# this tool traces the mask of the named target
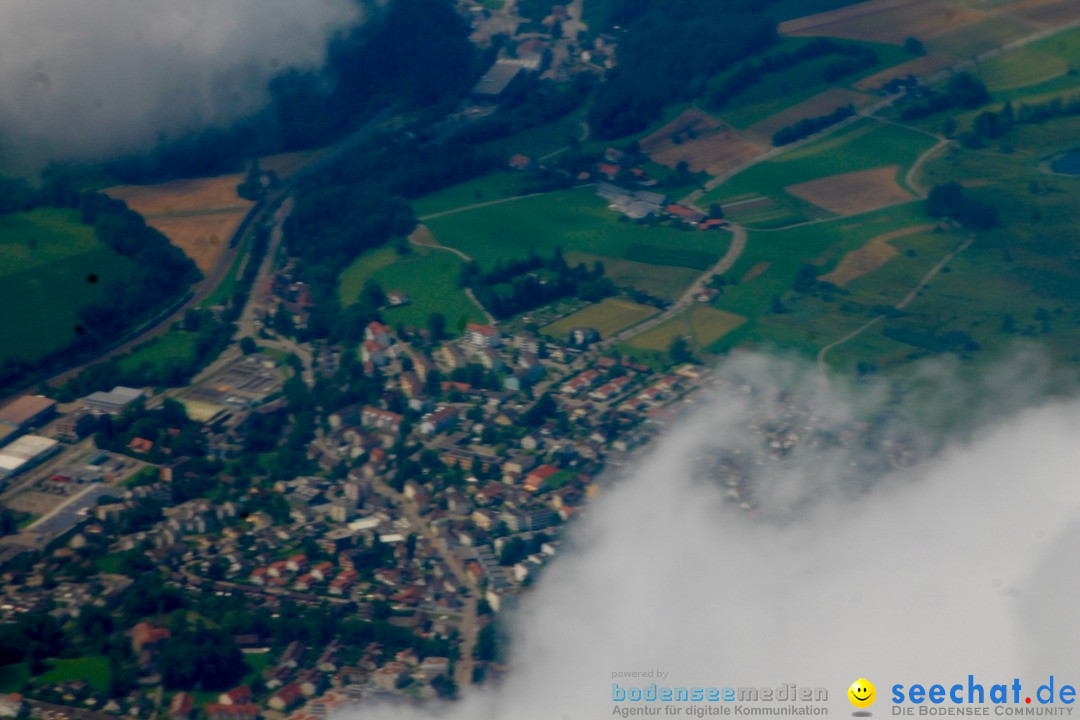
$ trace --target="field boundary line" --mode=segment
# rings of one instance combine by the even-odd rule
[[[949,252],[945,257],[929,270],[910,292],[900,301],[893,306],[896,310],[902,310],[911,302],[956,255],[966,250],[974,241],[973,235],[957,248]],[[832,343],[823,347],[817,355],[818,369],[827,387],[829,383],[828,370],[825,360],[827,353],[836,347],[853,339],[886,317],[883,313],[871,319],[858,328]]]

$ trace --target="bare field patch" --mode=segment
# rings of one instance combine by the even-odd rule
[[[933,74],[946,68],[953,64],[954,60],[945,56],[931,53],[923,56],[917,57],[895,66],[880,71],[862,79],[853,85],[856,89],[870,91],[875,90],[893,79],[913,75],[920,76]]]
[[[900,167],[892,165],[873,169],[839,174],[784,187],[785,191],[808,202],[840,215],[848,215],[868,211],[913,199],[913,195],[898,184],[895,177]]]
[[[123,200],[134,210],[146,217],[196,211],[203,212],[214,210],[247,210],[253,203],[239,197],[235,187],[245,179],[242,175],[236,174],[209,178],[187,179],[152,185],[132,185],[109,188],[105,192],[112,197]]]
[[[751,267],[742,277],[739,282],[744,283],[748,282],[763,274],[765,272],[771,267],[771,262],[766,261],[762,261]]]
[[[987,13],[966,6],[954,0],[872,0],[866,2],[785,22],[779,28],[781,35],[824,36],[888,43],[900,45],[910,36],[926,39],[940,36],[983,19]]]
[[[865,106],[873,100],[873,96],[838,87],[833,87],[823,92],[754,124],[747,128],[748,132],[759,136],[767,140],[771,140],[772,135],[780,129],[793,125],[803,119],[825,115],[843,106],[851,104],[858,108]]]
[[[254,203],[239,197],[235,186],[244,180],[242,175],[226,175],[218,177],[180,180],[162,184],[141,186],[117,186],[103,191],[113,198],[124,200],[132,210],[142,215],[150,226],[161,232],[195,262],[204,273],[216,266],[236,230]]]
[[[728,171],[765,152],[767,148],[763,144],[750,141],[732,128],[704,112],[694,109],[687,109],[671,122],[641,140],[641,149],[656,163],[672,168],[685,161],[692,172],[704,171],[711,175],[718,175]],[[678,144],[674,139],[677,134],[681,140]]]
[[[842,287],[853,280],[879,268],[899,253],[890,243],[891,240],[901,237],[931,230],[935,225],[928,224],[912,227],[904,228],[880,235],[872,239],[863,246],[844,255],[834,269],[828,273],[818,277],[818,281],[827,282]]]
[[[1071,22],[1080,21],[1080,4],[1073,0],[1021,0],[1005,9],[1005,14],[1015,17],[1023,21],[1046,27],[1056,27]]]
[[[243,221],[247,211],[226,211],[182,217],[164,217],[148,218],[147,223],[162,233],[175,245],[179,247],[194,261],[201,271],[205,273],[213,268],[228,245],[233,234]]]

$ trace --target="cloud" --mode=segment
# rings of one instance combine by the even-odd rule
[[[161,134],[172,135],[228,122],[261,106],[266,100],[266,82],[286,67],[313,68],[323,64],[329,37],[359,20],[359,5],[353,0],[97,0],[4,0],[0,5],[0,138],[6,151],[17,159],[38,158],[92,157],[121,150],[137,150],[151,145]]]
[[[667,684],[691,686],[776,686],[785,683],[828,688],[832,713],[848,714],[845,687],[861,676],[873,680],[885,702],[892,684],[965,682],[971,672],[988,686],[1018,677],[1032,689],[1053,673],[1060,682],[1080,682],[1073,669],[1080,622],[1073,611],[1080,586],[1073,559],[1080,544],[1080,442],[1080,402],[1062,402],[1035,409],[1015,409],[905,468],[903,458],[917,458],[936,443],[892,406],[891,421],[879,420],[892,401],[879,389],[829,396],[802,366],[753,355],[728,365],[728,373],[757,381],[759,391],[740,389],[741,381],[704,402],[624,478],[610,484],[571,533],[571,549],[557,557],[513,616],[511,670],[498,687],[473,690],[463,702],[436,709],[446,720],[520,718],[591,719],[611,716],[611,672],[657,669],[670,673]],[[748,453],[763,446],[749,425],[785,416],[805,440],[782,462],[748,462],[777,494],[758,498],[756,517],[726,500],[727,484],[702,471],[702,455]],[[809,443],[799,405],[810,407],[816,426],[840,437],[847,426],[860,431],[835,442]],[[425,710],[363,708],[364,718],[428,717]],[[895,462],[872,462],[891,453]],[[1010,404],[1021,388],[1009,387]],[[992,377],[1016,377],[1003,369]],[[765,454],[784,452],[765,444]]]

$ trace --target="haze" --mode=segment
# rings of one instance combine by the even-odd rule
[[[360,8],[350,0],[132,0],[6,0],[0,4],[0,149],[12,160],[27,162],[76,157],[93,158],[147,148],[163,135],[169,137],[208,126],[225,125],[265,103],[267,80],[286,67],[311,68],[321,66],[331,34],[357,21]]]
[[[1070,608],[1080,586],[1066,569],[1080,538],[1080,493],[1073,470],[1080,465],[1080,403],[1073,401],[1002,417],[971,440],[949,446],[921,467],[888,475],[867,494],[851,495],[831,481],[838,469],[862,460],[861,453],[803,452],[792,470],[768,476],[776,492],[757,520],[724,501],[716,483],[691,479],[691,465],[703,446],[740,438],[761,407],[760,400],[725,394],[710,400],[663,439],[633,475],[597,500],[573,534],[578,546],[561,554],[514,615],[512,667],[501,688],[471,691],[463,703],[444,707],[444,718],[594,718],[611,715],[611,671],[661,669],[671,674],[666,684],[716,686],[795,684],[827,687],[832,708],[846,714],[844,691],[859,676],[873,680],[884,700],[892,683],[960,682],[973,672],[988,682],[1045,682],[1045,675],[1068,676],[1075,656],[1072,641],[1080,627]],[[775,389],[776,377],[795,384],[829,422],[841,422],[846,412],[878,402],[872,393],[841,400],[813,382],[804,367],[760,357],[737,359],[737,371]],[[813,503],[793,521],[776,521],[787,508]],[[403,718],[401,708],[383,708],[380,716],[365,708],[363,717]]]

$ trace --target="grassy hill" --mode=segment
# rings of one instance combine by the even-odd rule
[[[69,344],[77,338],[78,312],[82,306],[104,300],[104,287],[112,281],[122,281],[135,270],[131,262],[112,251],[95,239],[92,229],[80,223],[76,211],[52,209],[38,209],[0,217],[0,336],[6,340],[0,347],[0,360],[15,357],[33,361]]]

